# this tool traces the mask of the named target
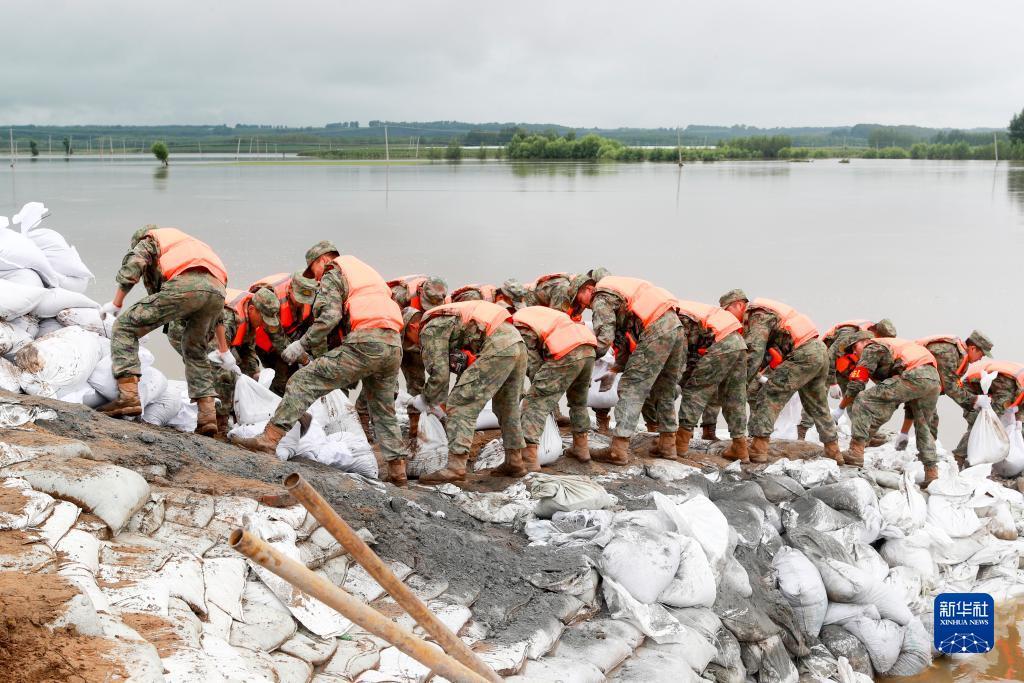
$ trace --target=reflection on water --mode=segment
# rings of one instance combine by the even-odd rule
[[[1024,629],[1024,601],[996,612],[996,646],[988,653],[981,655],[972,655],[957,659],[946,657],[934,660],[932,666],[917,676],[911,677],[883,679],[895,683],[934,683],[1015,682],[1024,680],[1024,650],[1022,646],[1022,633]]]
[[[1024,164],[1016,163],[1010,163],[1007,173],[1007,193],[1019,206],[1021,210],[1024,210]]]
[[[571,178],[581,175],[586,176],[595,176],[601,173],[602,165],[597,163],[578,162],[580,163],[566,162],[539,163],[533,162],[511,162],[509,166],[516,177],[524,177],[547,176],[552,177],[559,176]]]
[[[169,173],[169,167],[161,165],[155,169],[153,175],[155,188],[161,190],[167,190],[167,180]]]

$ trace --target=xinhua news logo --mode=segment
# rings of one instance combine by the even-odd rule
[[[941,652],[951,654],[965,654],[984,653],[990,651],[994,645],[994,602],[992,596],[986,593],[944,593],[937,596],[934,603],[934,648]]]

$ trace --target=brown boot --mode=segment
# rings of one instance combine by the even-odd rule
[[[210,437],[215,437],[218,433],[218,423],[214,397],[203,397],[196,400],[198,408],[197,427],[196,432],[202,435]]]
[[[589,450],[588,432],[572,433],[572,445],[567,454],[580,462],[588,462],[592,459]]]
[[[872,435],[868,443],[869,447],[876,447],[884,445],[888,442],[888,437],[880,433],[876,432],[876,433]]]
[[[628,465],[630,461],[629,450],[629,438],[614,436],[610,447],[598,449],[591,454],[593,459],[600,462],[605,462],[616,465],[623,466]]]
[[[99,407],[98,411],[112,417],[140,416],[143,411],[139,398],[138,389],[139,377],[132,375],[125,377],[117,378],[118,392],[118,398]]]
[[[448,462],[445,468],[435,472],[424,475],[419,478],[419,483],[424,484],[437,484],[464,481],[466,476],[466,464],[467,460],[466,455],[458,455],[449,453]]]
[[[824,450],[824,457],[834,460],[838,465],[844,465],[845,461],[844,457],[839,448],[837,441],[827,443],[823,444]]]
[[[802,425],[798,425],[797,430],[797,439],[801,441],[805,440],[807,432],[808,432],[808,428]]]
[[[938,469],[936,465],[926,465],[924,469],[924,479],[920,485],[921,489],[927,489],[930,483],[938,479],[939,477]]]
[[[672,432],[661,432],[658,436],[657,440],[654,446],[650,449],[649,454],[652,457],[670,460],[677,460],[676,441],[676,433]]]
[[[702,440],[709,442],[716,442],[720,440],[717,436],[716,431],[716,425],[702,425]],[[682,453],[679,450],[678,440],[677,443],[677,452]]]
[[[850,444],[848,449],[842,456],[845,464],[861,467],[864,465],[864,452],[866,445],[864,441],[854,440]]]
[[[730,460],[737,460],[741,462],[750,462],[748,442],[746,437],[733,438],[729,447],[721,453],[721,457]]]
[[[407,487],[408,482],[406,472],[406,462],[405,458],[396,458],[391,460],[387,461],[388,479],[395,487]]]
[[[597,427],[596,431],[600,434],[607,435],[610,433],[610,411],[596,411],[596,421]]]
[[[420,417],[420,413],[416,412],[409,412],[409,425],[408,438],[411,440],[416,440],[418,435],[418,428]]]
[[[525,476],[528,471],[524,463],[521,449],[507,449],[504,463],[498,467],[491,470],[491,475],[494,476],[519,478]],[[537,445],[534,445],[535,450]]]
[[[694,431],[680,427],[676,433],[675,438],[675,444],[676,454],[678,458],[684,458],[688,452]],[[705,426],[704,430],[705,436],[707,432],[707,429]]]
[[[275,454],[277,445],[285,435],[285,431],[272,423],[268,422],[263,432],[255,437],[244,438],[242,437],[234,437],[230,440],[237,445],[252,451]]]
[[[765,436],[753,437],[750,443],[748,453],[751,461],[757,463],[764,463],[768,461],[770,438]]]
[[[526,448],[522,452],[522,456],[523,464],[527,472],[542,472],[541,467],[538,462],[538,444],[527,444]]]

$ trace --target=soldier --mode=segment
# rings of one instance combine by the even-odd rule
[[[676,387],[684,368],[686,349],[682,327],[673,308],[676,299],[668,292],[640,279],[616,276],[605,276],[596,282],[588,278],[581,282],[574,300],[574,305],[592,310],[598,357],[603,356],[611,346],[616,346],[616,360],[624,359],[618,387],[619,400],[615,408],[616,423],[611,447],[593,453],[593,459],[619,465],[629,464],[629,441],[635,430],[645,401],[651,400],[659,432],[657,443],[651,451],[652,456],[670,459],[676,458],[677,413],[674,404]]]
[[[794,393],[799,392],[801,401],[816,426],[827,456],[842,464],[836,425],[829,413],[827,399],[828,353],[813,322],[787,305],[768,299],[759,298],[749,303],[744,291],[735,289],[720,297],[720,305],[742,321],[745,341],[749,350],[747,370],[748,387],[756,379],[760,386],[753,397],[748,427],[753,438],[749,450],[753,462],[766,462],[771,434],[778,415]],[[771,372],[761,373],[762,368],[767,368]]]
[[[960,453],[955,453],[961,457],[966,457],[967,443],[971,428],[976,420],[980,409],[986,406],[991,407],[997,414],[1005,419],[1005,412],[1012,411],[1019,422],[1024,416],[1019,412],[1019,408],[1024,401],[1024,364],[1014,362],[994,360],[990,358],[983,358],[969,365],[964,376],[964,385],[973,397],[971,409],[964,414],[968,422],[968,429],[957,448]],[[989,388],[987,394],[983,393],[980,383],[983,373],[998,373]]]
[[[283,395],[288,380],[300,365],[284,363],[281,355],[285,348],[303,335],[313,321],[312,306],[315,299],[318,284],[315,279],[306,276],[300,271],[290,275],[282,273],[264,278],[251,284],[248,291],[267,290],[273,293],[275,303],[272,311],[270,300],[265,295],[253,300],[257,308],[261,310],[262,323],[254,325],[254,341],[255,353],[264,367],[273,369],[275,373],[270,388],[276,394]]]
[[[393,298],[403,310],[409,307],[421,312],[428,310],[445,302],[448,295],[446,281],[440,277],[420,275],[409,275],[391,280],[387,283],[391,290]]]
[[[448,465],[443,469],[419,478],[421,483],[440,483],[464,480],[477,417],[488,399],[500,423],[506,456],[504,464],[493,471],[493,475],[520,477],[526,474],[522,457],[525,442],[522,430],[520,404],[527,367],[527,353],[521,335],[511,323],[508,311],[500,305],[484,301],[466,301],[439,306],[423,314],[419,335],[420,346],[427,379],[422,394],[415,398],[413,404],[421,412],[440,412],[442,403],[448,417],[446,428],[449,447]],[[448,392],[452,368],[460,375],[455,386]]]
[[[139,358],[139,338],[159,327],[179,320],[183,326],[181,348],[190,398],[198,404],[198,433],[209,436],[217,435],[215,403],[214,371],[207,357],[207,339],[215,333],[223,366],[230,369],[237,366],[228,348],[220,318],[224,303],[227,272],[221,260],[208,245],[175,228],[159,228],[149,225],[136,231],[131,238],[131,250],[124,258],[115,279],[119,286],[112,300],[101,307],[101,314],[118,316],[129,291],[141,278],[148,295],[128,308],[114,323],[111,339],[112,370],[118,384],[119,397],[100,407],[101,412],[114,417],[142,415],[137,383],[142,373]]]
[[[977,396],[967,389],[961,380],[969,365],[991,355],[992,343],[981,331],[973,330],[965,342],[952,335],[937,335],[917,340],[917,343],[927,348],[936,360],[941,383],[941,393],[953,399],[960,407],[971,426],[976,413],[974,409]],[[905,417],[896,441],[896,450],[905,450],[909,440],[909,430],[914,421],[912,407],[908,405],[905,409]],[[966,458],[966,446],[970,428],[954,451],[954,455]],[[931,424],[933,436],[938,438],[938,417],[936,413]]]
[[[405,462],[409,454],[395,418],[393,393],[401,361],[401,312],[385,282],[374,269],[352,256],[342,256],[334,243],[324,240],[315,245],[306,252],[307,271],[321,283],[314,308],[315,320],[303,336],[285,348],[282,357],[289,364],[297,362],[304,354],[310,354],[315,359],[297,371],[288,382],[284,397],[261,435],[251,438],[235,439],[236,443],[254,451],[274,453],[278,443],[315,400],[336,389],[348,388],[361,381],[367,398],[369,412],[388,468],[389,479],[397,486],[406,486]]]
[[[580,285],[588,281],[596,282],[607,275],[611,274],[606,268],[597,267],[581,275],[562,273],[555,273],[538,277],[528,288],[529,292],[528,303],[532,306],[545,306],[569,314],[571,318],[579,323],[582,319],[583,310],[573,305]]]
[[[452,302],[480,301],[480,300],[498,304],[507,308],[510,314],[527,305],[529,290],[517,280],[510,278],[499,287],[491,285],[476,284],[466,285],[453,291],[451,295]]]
[[[872,332],[859,331],[847,343],[857,360],[838,411],[849,408],[852,427],[852,438],[849,449],[843,456],[846,463],[859,466],[864,464],[864,451],[870,434],[889,419],[899,405],[905,402],[912,407],[919,458],[925,466],[924,488],[938,477],[935,439],[931,429],[941,384],[935,359],[925,347],[913,341],[899,338],[876,338]],[[869,378],[875,382],[874,386],[865,388]]]
[[[401,364],[401,371],[406,383],[406,391],[413,396],[422,394],[426,378],[426,373],[420,348],[419,334],[422,323],[423,312],[411,307],[403,309],[403,323],[402,336],[403,354]],[[409,438],[413,440],[417,439],[420,413],[410,404],[408,408],[409,424]]]
[[[730,460],[749,461],[747,437],[746,358],[747,348],[742,336],[742,328],[737,318],[724,309],[692,301],[677,301],[676,309],[687,340],[687,369],[681,381],[681,400],[679,410],[679,430],[676,436],[676,453],[683,457],[688,451],[694,428],[712,398],[717,398],[724,411],[733,443],[721,455]]]
[[[590,423],[587,401],[597,342],[594,335],[585,325],[573,321],[567,314],[542,306],[530,306],[517,311],[511,319],[524,340],[528,357],[527,375],[530,380],[530,388],[523,401],[522,423],[526,446],[523,459],[527,471],[540,471],[537,459],[538,446],[547,415],[557,409],[559,399],[565,393],[569,406],[573,445],[568,454],[581,462],[588,462],[590,458],[588,439]]]
[[[845,390],[852,365],[842,360],[843,354],[839,350],[847,348],[849,340],[859,331],[868,331],[880,338],[891,338],[897,336],[897,330],[891,320],[885,318],[875,322],[860,319],[847,321],[836,324],[826,332],[822,340],[829,350],[829,370],[827,382],[829,387],[829,396],[834,399],[841,399]],[[798,438],[803,440],[813,421],[804,409],[798,429]]]

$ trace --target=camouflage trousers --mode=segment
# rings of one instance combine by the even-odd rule
[[[273,392],[278,395],[283,395],[286,389],[287,382],[300,366],[298,364],[288,365],[280,356],[276,351],[264,351],[258,348],[255,353],[263,367],[274,370],[274,378],[269,388]],[[243,372],[248,373],[245,367],[242,367]]]
[[[405,350],[402,357],[401,372],[406,384],[406,390],[410,395],[415,396],[422,393],[425,383],[426,375],[420,350]],[[364,396],[364,391],[361,391],[355,402],[355,407],[359,416],[369,416],[367,402]],[[410,412],[419,412],[410,405],[406,408]],[[396,378],[395,392],[396,398],[399,387]]]
[[[713,399],[723,409],[731,438],[738,438],[747,436],[747,412],[746,379],[747,349],[742,337],[737,332],[709,347],[706,353],[697,362],[691,374],[684,381],[681,387],[681,400],[679,410],[679,426],[692,432]]]
[[[407,458],[409,454],[396,419],[393,392],[401,360],[401,347],[377,341],[346,341],[296,371],[289,381],[283,398],[271,420],[274,425],[287,432],[314,401],[336,389],[346,389],[361,381],[366,398],[370,417],[377,439],[386,460]]]
[[[937,401],[940,391],[940,382],[938,372],[934,366],[926,365],[907,371],[869,387],[858,394],[849,410],[852,427],[852,439],[867,442],[871,434],[887,421],[901,404],[905,403],[912,408],[919,459],[926,465],[934,465],[937,461],[935,437],[930,426],[935,414]]]
[[[654,421],[661,433],[675,433],[678,428],[678,418],[675,406],[676,391],[686,363],[686,341],[683,329],[680,325],[655,336],[641,335],[636,347],[627,360],[618,384],[618,401],[614,409],[615,424],[614,436],[628,438],[634,435],[642,410],[649,421]],[[648,409],[644,411],[644,404],[648,402]]]
[[[218,400],[216,407],[217,414],[223,417],[231,416],[233,409],[233,398],[238,377],[232,372],[219,367],[216,363],[211,363],[213,375],[213,382]],[[184,325],[179,321],[174,321],[167,326],[167,335],[170,345],[183,358],[182,344],[184,329]],[[255,358],[244,358],[239,354],[237,349],[233,348],[232,352],[242,372],[253,379],[257,379],[261,368]],[[218,350],[215,335],[211,332],[208,342],[208,351]],[[280,396],[283,392],[283,388],[278,392]]]
[[[206,290],[180,290],[170,286],[170,282],[163,290],[145,297],[131,306],[116,319],[111,336],[111,358],[114,377],[141,376],[141,365],[139,359],[139,339],[155,329],[180,321],[181,340],[177,346],[184,362],[189,395],[193,399],[216,396],[215,369],[208,359],[209,341],[220,318],[224,303],[224,294]]]
[[[803,409],[801,415],[800,428],[809,429],[814,425],[814,423],[811,417],[808,413],[806,409]],[[837,372],[836,382],[845,396],[848,380],[845,376],[839,375]]]
[[[450,453],[462,456],[468,455],[474,436],[477,417],[489,399],[492,403],[492,408],[498,419],[501,428],[503,444],[506,451],[525,448],[525,442],[521,421],[521,402],[528,361],[525,344],[521,341],[499,351],[490,351],[486,342],[480,355],[472,365],[463,372],[449,394],[446,405],[447,418],[446,429]]]
[[[587,433],[591,427],[587,402],[591,377],[595,361],[595,349],[591,346],[581,346],[560,359],[544,362],[537,370],[522,404],[522,426],[526,443],[538,444],[548,415],[557,409],[560,398],[565,393],[569,407],[572,433]]]
[[[829,410],[827,400],[828,350],[820,339],[813,339],[798,347],[776,368],[767,373],[767,380],[752,399],[749,426],[751,435],[755,437],[769,437],[779,414],[794,393],[799,393],[801,403],[810,416],[823,443],[838,441],[837,428]]]

